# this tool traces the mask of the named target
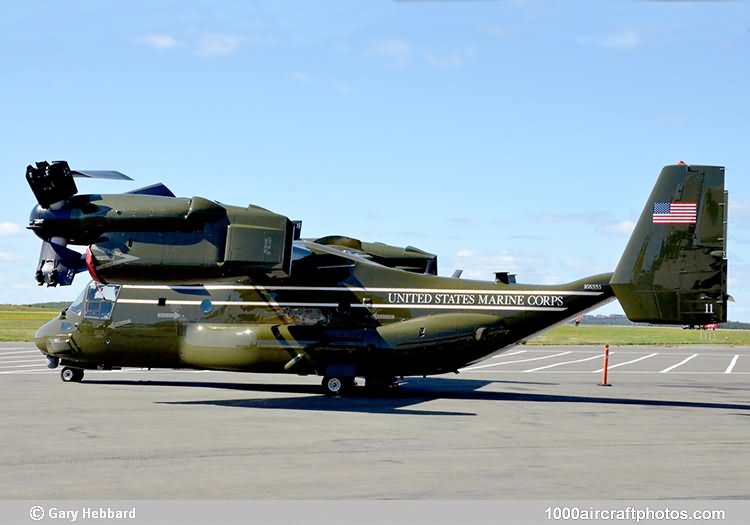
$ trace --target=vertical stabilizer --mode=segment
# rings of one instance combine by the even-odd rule
[[[634,321],[673,324],[705,324],[726,321],[727,283],[726,239],[727,195],[724,189],[724,166],[691,166],[681,163],[663,168],[611,280],[611,285],[627,316]]]

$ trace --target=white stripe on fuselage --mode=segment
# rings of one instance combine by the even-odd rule
[[[292,291],[354,293],[455,294],[476,294],[502,296],[506,295],[517,296],[601,296],[604,292],[599,291],[531,290],[470,288],[466,289],[367,287],[344,286],[281,286],[239,285],[123,285],[124,289],[143,290],[161,290],[178,292],[205,291],[255,291],[261,293]],[[535,311],[562,312],[569,309],[563,306],[539,306],[442,304],[406,303],[363,303],[349,303],[350,308],[385,309],[452,310],[475,311]],[[242,301],[212,300],[206,297],[216,306],[249,306],[335,308],[342,306],[340,302],[278,302],[270,298],[263,301]],[[177,300],[165,301],[161,304],[175,306],[200,305],[204,300]],[[159,304],[156,299],[132,299],[122,298],[117,301],[124,304]]]
[[[127,289],[189,291],[202,290],[234,290],[241,291],[245,290],[266,291],[318,291],[375,293],[379,292],[408,293],[435,293],[468,294],[475,293],[505,295],[551,295],[574,296],[600,296],[603,292],[551,290],[516,290],[512,289],[502,290],[484,289],[480,288],[472,289],[411,288],[386,288],[374,287],[370,288],[341,286],[330,287],[300,286],[270,286],[248,285],[217,285],[195,286],[181,285],[177,286],[161,285],[122,285]]]
[[[472,310],[495,311],[499,310],[522,311],[566,311],[566,307],[528,307],[504,306],[452,305],[399,304],[357,304],[347,305],[352,308],[385,309],[405,309],[446,310]],[[341,304],[337,303],[277,302],[270,300],[268,301],[211,301],[212,306],[252,306],[328,308],[339,308]],[[133,304],[158,305],[159,301],[155,299],[133,299],[119,298],[117,304]],[[199,306],[204,301],[188,300],[167,300],[162,305],[167,306]]]

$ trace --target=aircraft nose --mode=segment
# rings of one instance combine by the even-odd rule
[[[36,332],[34,336],[34,342],[38,349],[45,353],[48,353],[48,347],[49,339],[58,331],[59,323],[60,322],[56,319],[44,323]]]
[[[55,353],[60,350],[60,342],[67,342],[69,339],[74,327],[72,323],[59,316],[44,324],[37,330],[34,336],[34,344],[45,354]],[[66,349],[68,345],[63,345]]]

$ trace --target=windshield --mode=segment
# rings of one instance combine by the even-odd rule
[[[85,288],[74,301],[70,305],[67,309],[67,312],[72,313],[79,315],[81,313],[86,292]]]
[[[105,320],[111,318],[113,307],[119,293],[120,285],[104,285],[92,281],[85,291],[86,300],[84,316],[85,318]]]

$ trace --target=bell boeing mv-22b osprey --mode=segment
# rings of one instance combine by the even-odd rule
[[[25,175],[38,202],[31,212],[29,228],[44,241],[35,277],[39,285],[70,285],[76,273],[87,271],[93,279],[79,298],[36,333],[36,342],[52,368],[62,364],[62,381],[80,382],[86,369],[115,369],[123,367],[176,368],[319,375],[325,392],[336,395],[355,385],[355,378],[365,378],[366,386],[394,384],[397,377],[454,372],[520,342],[549,327],[617,297],[631,321],[698,325],[726,321],[727,281],[726,240],[727,201],[723,167],[676,164],[662,170],[615,271],[554,286],[516,283],[514,277],[500,271],[492,282],[437,276],[437,256],[412,247],[402,248],[336,235],[313,239],[299,238],[300,224],[258,206],[233,207],[200,197],[178,198],[162,183],[121,194],[78,195],[74,177],[130,178],[113,171],[72,171],[65,161],[30,165]],[[83,255],[66,245],[87,246]]]

